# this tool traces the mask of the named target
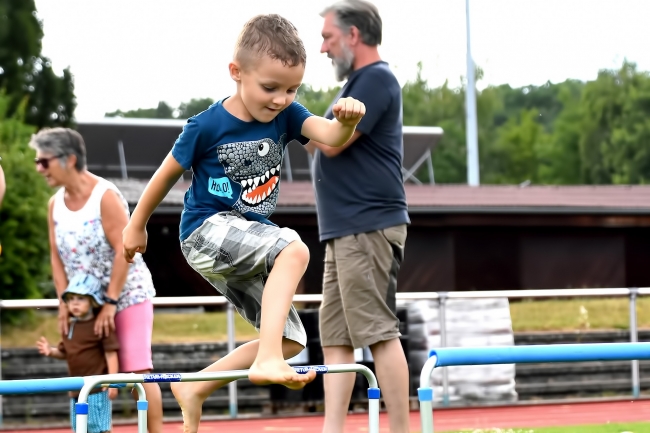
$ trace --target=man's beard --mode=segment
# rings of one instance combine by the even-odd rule
[[[347,45],[341,42],[341,48],[342,56],[337,58],[336,56],[331,59],[335,69],[335,76],[338,81],[342,81],[348,78],[353,71],[354,55]]]

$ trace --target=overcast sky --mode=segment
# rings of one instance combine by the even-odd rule
[[[290,19],[299,30],[307,49],[308,61],[304,82],[317,87],[336,86],[330,61],[320,53],[322,19],[318,13],[331,2],[319,0],[256,0],[234,1],[212,0],[36,0],[39,16],[44,22],[43,54],[51,58],[57,72],[69,66],[74,74],[78,101],[77,118],[83,120],[101,117],[108,111],[153,107],[162,99],[173,106],[192,98],[209,97],[215,99],[227,96],[235,89],[227,71],[236,38],[244,22],[258,13],[278,13]],[[471,34],[474,59],[485,71],[484,82],[478,85],[509,83],[513,86],[563,81],[568,78],[594,79],[599,69],[619,67],[625,58],[638,64],[641,69],[650,70],[650,0],[471,0]],[[418,60],[423,63],[425,76],[432,85],[441,85],[446,79],[456,86],[466,69],[465,4],[464,0],[375,0],[384,21],[383,44],[379,50],[402,83],[414,77]]]

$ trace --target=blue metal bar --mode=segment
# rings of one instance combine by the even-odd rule
[[[24,394],[43,393],[54,392],[77,391],[81,389],[84,385],[84,377],[69,377],[70,378],[35,379],[0,381],[0,394],[4,395],[9,394]]]
[[[437,356],[436,367],[450,366],[525,363],[600,361],[607,361],[643,359],[650,359],[650,343],[602,343],[600,344],[569,344],[547,345],[483,347],[469,348],[447,348],[435,349],[430,352],[430,357]]]

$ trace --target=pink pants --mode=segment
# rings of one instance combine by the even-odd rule
[[[154,316],[153,311],[153,305],[150,300],[130,306],[116,314],[115,319],[116,334],[120,345],[118,353],[119,361],[119,371],[125,373],[149,370],[153,369],[151,346],[153,323]]]

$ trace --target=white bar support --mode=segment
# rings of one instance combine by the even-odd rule
[[[146,425],[147,403],[142,383],[155,382],[188,382],[222,380],[235,380],[248,378],[248,370],[234,370],[219,372],[134,374],[117,374],[85,377],[83,386],[80,392],[76,407],[77,411],[76,417],[77,427],[76,433],[87,433],[88,397],[91,390],[98,386],[105,386],[123,384],[133,384],[138,391],[138,433],[147,433]],[[364,375],[369,385],[368,393],[369,401],[369,433],[379,433],[379,406],[380,392],[375,375],[368,367],[360,364],[339,364],[341,365],[299,366],[293,368],[299,373],[303,374],[313,369],[318,374],[355,372]]]

